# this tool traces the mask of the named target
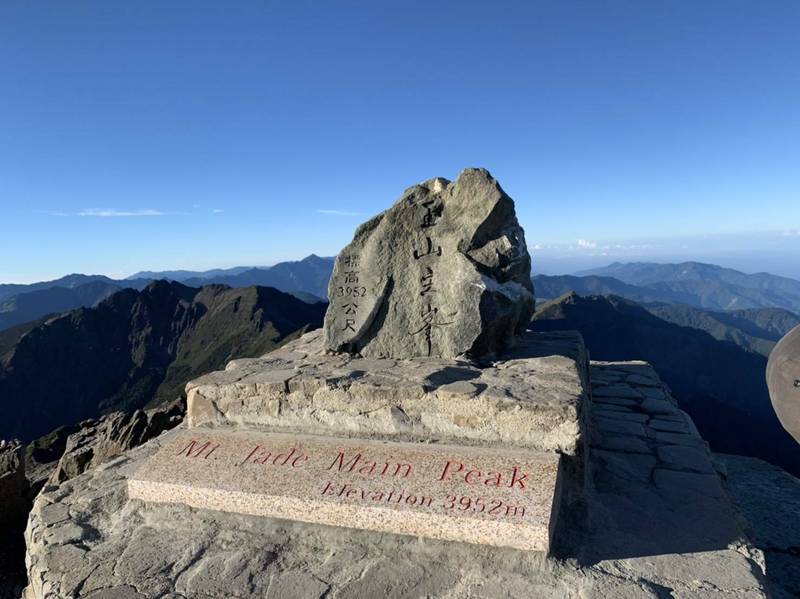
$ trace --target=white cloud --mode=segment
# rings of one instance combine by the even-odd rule
[[[54,210],[36,210],[37,213],[43,214],[51,216],[63,217],[70,216],[70,214],[66,212],[62,211]]]
[[[796,230],[787,230],[783,232],[783,236],[788,237],[800,237],[800,229]]]
[[[577,242],[578,247],[586,249],[592,249],[597,248],[597,243],[583,239],[579,239]]]
[[[349,217],[360,216],[363,214],[359,212],[346,211],[335,209],[317,209],[316,212],[321,214],[335,216],[342,216]]]
[[[138,217],[161,216],[170,214],[159,210],[149,209],[125,210],[121,210],[105,208],[90,208],[81,210],[76,215],[86,217],[100,217],[104,218],[123,217]]]
[[[222,209],[212,209],[211,212],[215,214],[219,214],[224,212],[224,210]]]

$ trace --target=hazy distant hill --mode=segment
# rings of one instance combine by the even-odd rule
[[[327,298],[327,287],[333,268],[335,257],[320,257],[313,254],[299,261],[283,262],[268,268],[253,268],[242,271],[237,274],[229,274],[186,279],[185,284],[194,286],[211,283],[222,284],[234,287],[240,287],[254,285],[269,286],[287,292],[304,292],[319,298]]]
[[[672,389],[682,408],[692,416],[705,439],[709,441],[715,451],[760,457],[781,466],[796,475],[800,473],[800,446],[783,430],[772,409],[765,381],[766,358],[725,341],[719,341],[704,331],[676,325],[659,318],[631,301],[616,297],[581,297],[573,294],[546,304],[539,309],[531,326],[536,330],[552,330],[575,329],[583,334],[592,360],[629,360],[640,359],[649,361]]]
[[[103,280],[96,280],[74,287],[62,287],[58,286],[40,289],[8,296],[0,301],[0,330],[4,329],[39,318],[44,315],[63,312],[81,307],[96,305],[101,300],[123,288],[113,282],[107,282]]]
[[[0,284],[0,301],[15,295],[48,289],[56,287],[71,289],[91,283],[101,282],[110,285],[116,285],[121,288],[126,288],[143,289],[151,280],[132,279],[121,282],[102,275],[71,274],[58,279],[30,284]]]
[[[779,308],[767,308],[725,312],[704,310],[680,304],[650,304],[643,307],[653,314],[665,320],[681,326],[687,326],[703,330],[712,335],[715,339],[729,341],[744,348],[761,354],[767,357],[778,340],[800,323],[800,316]]]
[[[752,334],[766,334],[768,338],[779,339],[800,323],[800,315],[778,308],[755,309],[731,311],[722,315],[726,322],[734,323],[745,332],[751,332],[744,323],[748,323],[753,327]]]
[[[162,279],[172,280],[180,282],[195,278],[202,279],[206,279],[211,277],[235,275],[250,269],[259,267],[235,267],[226,269],[213,269],[205,271],[176,270],[160,271],[140,271],[126,278],[126,280],[141,279],[157,280]]]
[[[327,283],[333,268],[334,258],[323,258],[312,255],[300,261],[285,262],[266,268],[238,267],[205,271],[165,271],[159,272],[143,271],[123,280],[116,280],[100,275],[86,275],[74,274],[55,280],[36,283],[28,285],[16,284],[0,284],[0,331],[20,323],[80,307],[90,307],[114,292],[124,288],[142,289],[152,281],[161,279],[176,280],[188,286],[197,287],[212,284],[221,284],[236,288],[254,286],[272,287],[290,293],[308,303],[324,302],[327,297]]]
[[[782,308],[773,307],[723,311],[718,308],[706,309],[685,302],[701,302],[699,296],[688,297],[685,292],[671,289],[668,282],[643,286],[629,284],[608,276],[589,275],[581,276],[553,276],[539,275],[533,278],[538,298],[553,299],[572,292],[582,295],[616,295],[636,302],[657,316],[678,325],[691,327],[705,331],[717,339],[732,342],[742,347],[767,356],[779,339],[800,323],[800,316]],[[720,267],[703,265],[699,272],[716,271]],[[622,271],[627,270],[628,265],[618,264],[607,268]],[[659,269],[666,276],[671,276],[673,269]],[[709,285],[719,291],[719,285],[711,278]],[[690,280],[689,283],[701,287],[705,282]],[[645,279],[643,269],[641,279],[651,283],[653,277]],[[768,302],[769,298],[765,296],[761,301]]]
[[[593,276],[612,277],[630,285],[647,288],[653,292],[671,294],[670,302],[717,310],[725,310],[779,307],[800,314],[800,281],[765,273],[747,274],[731,269],[695,262],[687,262],[676,264],[634,263],[615,263],[606,267],[579,272],[578,276]]]
[[[226,269],[216,269],[205,271],[142,271],[135,274],[130,278],[170,279],[178,281],[190,286],[200,286],[210,284],[220,284],[235,287],[243,287],[255,285],[274,287],[310,301],[327,298],[327,284],[332,273],[335,257],[322,257],[312,254],[302,260],[282,262],[269,267],[237,267]]]
[[[322,325],[326,304],[309,304],[274,289],[258,287],[236,289],[214,286],[197,289],[174,282],[158,281],[139,291],[128,289],[113,294],[94,308],[81,308],[43,322],[20,326],[0,334],[0,438],[32,439],[61,425],[78,421],[114,409],[130,410],[177,396],[189,379],[222,367],[231,358],[262,355],[286,339]]]
[[[628,284],[612,277],[605,276],[537,275],[533,278],[537,299],[554,299],[571,292],[581,295],[604,295],[615,294],[641,303],[660,302],[666,302],[670,303],[674,300],[673,296],[669,291],[652,289]]]

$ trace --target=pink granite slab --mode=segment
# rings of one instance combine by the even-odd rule
[[[182,503],[195,507],[347,527],[546,552],[549,547],[557,509],[560,457],[557,453],[360,440],[236,430],[192,429],[177,434],[144,464],[128,481],[130,498],[163,503]]]

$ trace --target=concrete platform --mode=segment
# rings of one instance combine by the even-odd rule
[[[44,492],[37,499],[27,528],[29,598],[208,599],[214,597],[351,599],[370,597],[406,598],[431,597],[451,599],[537,597],[562,599],[765,598],[770,581],[765,575],[764,554],[746,537],[741,514],[732,502],[714,461],[687,416],[679,410],[650,367],[642,363],[594,364],[595,396],[589,407],[588,483],[581,500],[565,496],[552,559],[538,553],[365,531],[171,505],[150,504],[127,498],[127,479],[178,432],[169,433],[104,466]],[[668,433],[657,428],[661,422],[674,422],[681,431]]]
[[[468,361],[423,358],[410,360],[363,359],[345,355],[325,355],[320,331],[316,331],[262,358],[232,361],[224,371],[211,373],[188,384],[188,426],[243,426],[267,430],[354,437],[501,446],[559,452],[566,455],[578,454],[583,438],[583,405],[588,396],[588,359],[581,337],[575,332],[528,333],[504,359],[479,365]]]

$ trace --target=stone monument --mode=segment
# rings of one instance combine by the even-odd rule
[[[263,358],[232,361],[225,370],[204,376],[187,385],[189,430],[178,432],[127,483],[131,498],[277,518],[545,552],[549,551],[563,493],[570,495],[581,470],[583,407],[588,386],[588,359],[577,333],[526,333],[534,306],[530,259],[511,199],[485,169],[466,169],[453,183],[438,177],[408,189],[392,207],[358,227],[352,242],[338,255],[329,288],[329,306],[322,331],[311,332]]]
[[[485,169],[465,169],[454,183],[439,177],[409,188],[391,208],[359,226],[351,243],[338,255],[329,287],[329,306],[324,326],[326,349],[360,354],[365,357],[391,358],[479,356],[505,351],[516,336],[524,332],[535,308],[530,272],[531,264],[522,229],[516,219],[513,202]]]
[[[650,366],[641,362],[593,362],[591,370],[578,333],[525,331],[533,302],[527,250],[510,200],[485,170],[466,170],[453,184],[437,178],[410,189],[392,209],[364,224],[337,261],[325,329],[313,331],[260,358],[238,360],[187,384],[187,423],[59,486],[45,486],[35,502],[26,533],[29,583],[25,598],[301,597],[343,599],[429,597],[728,597],[764,599],[764,564],[789,552],[794,537],[782,531],[796,511],[788,501],[779,519],[770,505],[769,522],[781,522],[780,543],[766,560],[740,527],[741,517],[715,471],[722,467]],[[542,559],[557,547],[560,561]]]

